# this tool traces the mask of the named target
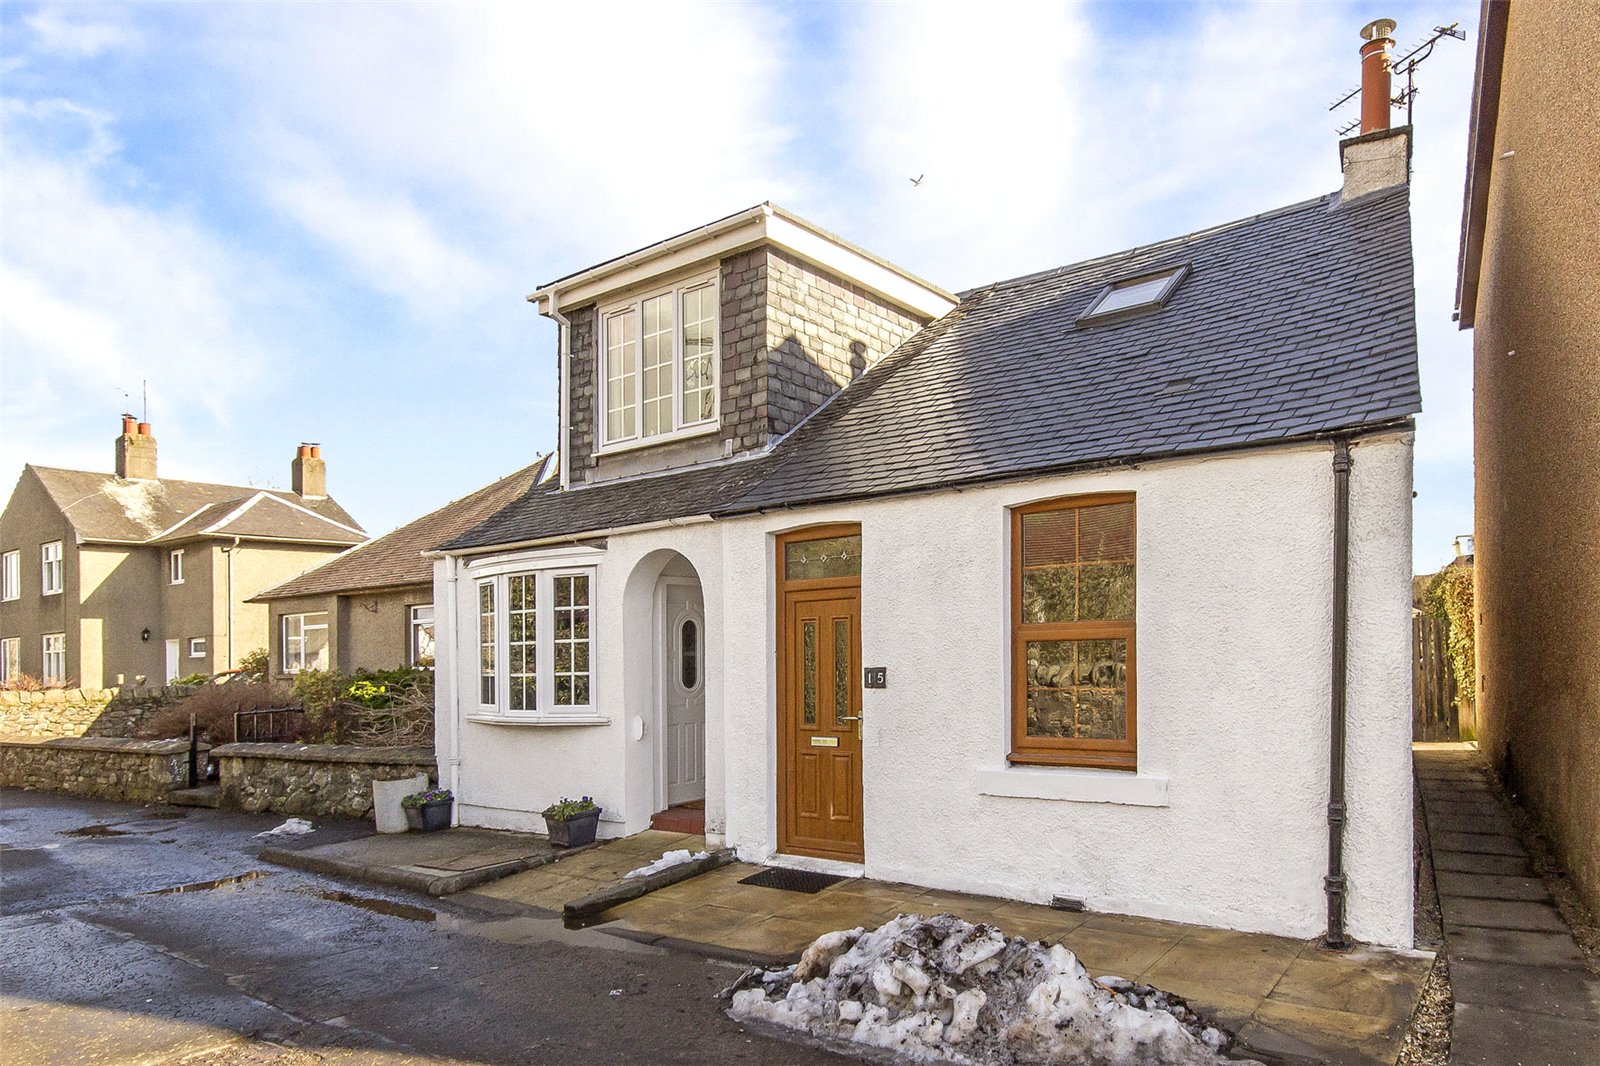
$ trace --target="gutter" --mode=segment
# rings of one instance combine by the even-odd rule
[[[1492,175],[1510,4],[1496,0],[1484,0],[1481,10],[1479,40],[1469,136],[1469,156],[1466,174],[1458,263],[1456,316],[1460,330],[1474,327]]]
[[[1327,903],[1328,923],[1324,946],[1336,950],[1350,947],[1344,930],[1347,882],[1343,860],[1343,834],[1347,816],[1345,797],[1345,769],[1347,686],[1349,531],[1350,470],[1352,464],[1349,439],[1340,436],[1333,441],[1334,507],[1333,549],[1334,553],[1329,767],[1330,773],[1327,813],[1328,835],[1328,867],[1324,882]]]

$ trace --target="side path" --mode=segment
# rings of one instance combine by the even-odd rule
[[[1447,959],[1455,1002],[1451,1055],[1453,1066],[1589,1066],[1600,1061],[1600,983],[1533,868],[1510,819],[1490,784],[1485,761],[1475,748],[1465,745],[1418,745],[1414,757],[1438,891]]]

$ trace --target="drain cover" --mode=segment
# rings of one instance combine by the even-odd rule
[[[840,876],[781,868],[766,868],[739,881],[738,883],[783,890],[814,894],[847,878]]]

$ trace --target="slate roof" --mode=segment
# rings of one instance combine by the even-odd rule
[[[305,499],[291,492],[170,479],[136,480],[118,478],[115,474],[36,466],[27,465],[80,538],[89,542],[168,543],[204,536],[257,538],[326,544],[356,544],[367,539],[359,524],[332,498]]]
[[[420,553],[437,545],[440,541],[468,531],[491,516],[540,488],[538,482],[548,463],[548,455],[518,471],[372,541],[341,554],[294,578],[251,599],[255,602],[301,596],[431,584],[433,563]]]
[[[729,516],[774,507],[845,500],[1251,446],[1403,423],[1420,409],[1408,192],[1404,186],[1341,204],[1335,194],[1171,240],[974,290],[950,313],[909,339],[762,458],[528,497],[443,547],[462,549],[584,533],[645,521],[702,514]],[[1104,285],[1118,279],[1181,264],[1191,271],[1161,310],[1121,320],[1079,325],[1076,321]]]

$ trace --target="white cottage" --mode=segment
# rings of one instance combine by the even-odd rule
[[[560,325],[560,473],[436,554],[439,762],[464,824],[541,831],[540,809],[563,795],[596,797],[604,837],[640,832],[664,812],[702,810],[707,838],[753,861],[1302,937],[1325,932],[1393,946],[1411,944],[1409,585],[1413,416],[1419,407],[1406,173],[1408,130],[1347,140],[1343,191],[1146,247],[952,295],[768,203],[542,286],[530,299]]]

